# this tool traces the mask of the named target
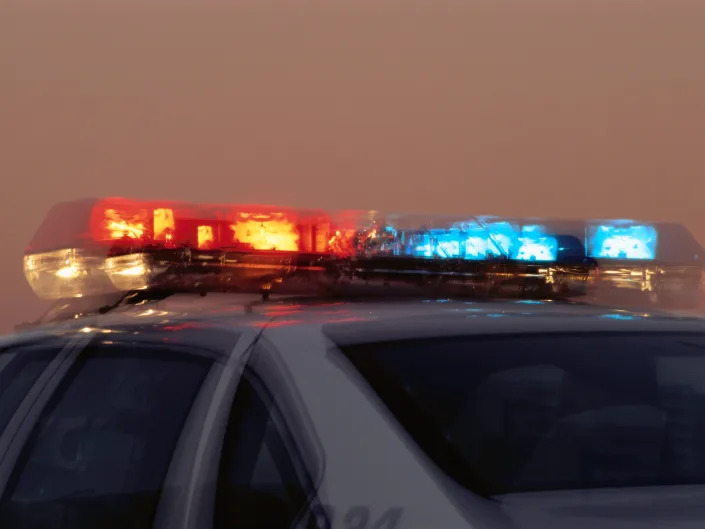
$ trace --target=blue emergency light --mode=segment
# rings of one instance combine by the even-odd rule
[[[646,224],[635,224],[628,221],[613,221],[615,222],[588,227],[586,236],[587,242],[587,251],[589,256],[599,259],[652,260],[656,259],[658,232],[654,226]]]

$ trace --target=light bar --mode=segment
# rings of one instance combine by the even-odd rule
[[[140,201],[117,198],[62,203],[51,211],[26,250],[25,275],[37,296],[52,299],[156,288],[194,290],[271,290],[293,284],[316,286],[358,281],[405,282],[412,285],[452,284],[475,291],[494,292],[509,285],[521,291],[529,286],[539,292],[581,291],[595,278],[596,258],[607,263],[624,259],[638,266],[655,260],[659,234],[655,225],[622,221],[579,221],[562,223],[537,219],[512,219],[484,216],[387,215],[376,211],[352,211],[332,212],[247,204],[196,204],[168,201]]]

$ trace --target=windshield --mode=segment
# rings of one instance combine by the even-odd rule
[[[365,344],[342,347],[346,356],[416,442],[440,468],[470,490],[486,496],[516,492],[649,486],[705,483],[705,334],[649,334],[530,335],[495,337],[460,337]]]

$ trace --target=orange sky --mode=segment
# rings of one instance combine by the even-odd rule
[[[705,0],[481,0],[418,2],[411,0],[324,1],[108,0],[38,1],[3,0],[0,4],[0,221],[4,257],[0,262],[0,332],[38,314],[43,305],[34,299],[22,276],[21,253],[48,208],[58,200],[107,195],[211,201],[270,202],[302,206],[559,216],[610,216],[676,220],[686,223],[702,242],[705,237]]]

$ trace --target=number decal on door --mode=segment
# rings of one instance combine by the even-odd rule
[[[403,512],[403,508],[390,508],[376,516],[373,515],[370,508],[366,506],[356,506],[348,509],[343,515],[341,520],[342,526],[346,529],[398,529]],[[336,526],[333,522],[335,518],[335,509],[330,506],[316,506],[311,514],[317,522],[316,526],[320,529],[330,529],[331,526]]]

